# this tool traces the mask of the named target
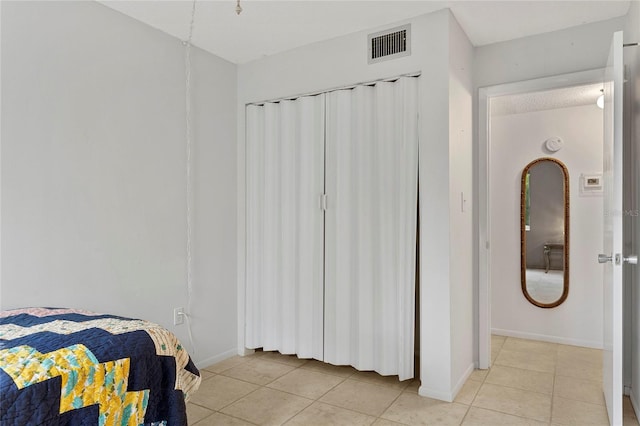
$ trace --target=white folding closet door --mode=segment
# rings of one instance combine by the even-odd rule
[[[264,108],[250,104],[246,109],[246,158],[245,162],[246,172],[246,256],[245,317],[245,346],[249,348],[257,348],[262,346],[262,304],[261,289],[263,262],[263,213],[264,197],[263,187],[264,169]]]
[[[414,322],[418,152],[417,99],[417,79],[406,77],[393,82],[380,82],[373,86],[359,86],[351,90],[340,90],[327,94],[326,141],[326,186],[328,201],[325,222],[325,328],[324,351],[325,361],[334,364],[349,364],[360,370],[374,370],[383,375],[399,375],[401,380],[414,377]]]
[[[361,370],[374,370],[384,375],[399,375],[402,380],[413,377],[418,134],[417,115],[417,78],[401,78],[394,82],[383,82],[313,97],[247,107],[247,237],[246,346],[315,358],[339,365],[352,365]],[[320,195],[326,190],[328,201],[326,214],[320,208]]]
[[[247,194],[246,227],[247,231],[246,306],[246,347],[263,349],[323,360],[323,214],[320,208],[320,197],[324,190],[324,95],[300,97],[296,100],[247,106],[247,158],[246,162]]]

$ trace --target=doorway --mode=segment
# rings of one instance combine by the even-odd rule
[[[487,369],[491,364],[491,340],[493,317],[493,304],[507,305],[514,300],[523,305],[509,308],[520,313],[520,307],[533,315],[546,314],[546,322],[556,314],[552,310],[539,308],[528,303],[520,288],[520,171],[535,157],[551,157],[570,154],[579,155],[579,141],[571,140],[564,149],[554,153],[544,146],[546,139],[559,136],[552,126],[545,138],[542,133],[534,134],[540,126],[522,123],[524,114],[536,98],[543,107],[546,92],[602,84],[602,70],[592,70],[583,72],[483,88],[479,92],[479,307],[479,368]],[[532,329],[516,332],[502,325],[498,333],[519,337],[595,347],[602,344],[597,339],[553,340],[545,333]],[[577,165],[569,169],[570,186],[577,195],[580,175],[595,173],[602,168],[601,164],[595,171],[588,165]],[[503,300],[492,300],[492,286],[497,278],[513,279],[515,275],[515,282],[509,287]],[[501,266],[500,274],[496,274],[499,251],[503,251],[506,243],[513,259]],[[494,143],[494,138],[510,138],[513,145]],[[499,128],[492,128],[492,117],[502,114],[496,122],[501,121]],[[504,324],[504,306],[500,306],[500,324]],[[544,119],[542,112],[534,115],[537,120]],[[504,217],[499,218],[494,213],[498,210]],[[569,299],[573,296],[569,281]],[[511,241],[500,239],[512,235]],[[595,197],[587,202],[594,204]],[[564,307],[555,312],[567,311]],[[513,140],[515,135],[521,141]],[[495,180],[503,174],[500,181]],[[505,191],[510,193],[501,197]],[[498,181],[503,186],[497,187]]]
[[[496,298],[492,298],[492,287],[495,295],[495,286],[505,274],[496,275],[496,259],[504,261],[499,245],[504,243],[496,235],[495,223],[505,226],[504,220],[496,217],[495,209],[505,210],[505,205],[496,205],[496,191],[505,190],[496,186],[492,178],[501,167],[496,161],[504,149],[504,145],[494,143],[495,139],[504,136],[504,123],[497,127],[492,120],[496,114],[496,105],[500,106],[500,99],[524,97],[528,94],[571,89],[602,84],[602,69],[582,72],[479,89],[479,238],[478,242],[479,254],[479,368],[488,369],[495,360],[492,356],[491,341],[492,331],[502,335],[540,340],[577,346],[596,347],[603,344],[596,339],[582,338],[569,339],[531,331],[514,333],[513,324],[509,325],[511,329],[502,329],[496,326],[498,319],[504,325],[504,318],[496,319]],[[590,171],[586,168],[569,167],[572,196],[582,201],[582,207],[571,205],[586,213],[584,202],[597,204],[585,197],[595,194],[585,194],[585,177],[597,177],[602,167],[601,162],[599,167]],[[569,301],[581,288],[571,288],[572,282],[575,286],[585,284],[575,275],[584,272],[581,265],[574,265],[570,275]],[[596,267],[595,258],[598,249],[596,245],[596,253],[570,253],[570,256],[578,256],[587,268]],[[627,345],[625,349],[625,394],[629,394],[629,363],[631,348]],[[545,140],[539,137],[534,149],[539,157],[546,156],[554,157],[556,153],[540,149]],[[534,312],[536,307],[523,304],[522,308],[510,308],[526,319],[527,311]],[[546,321],[557,321],[558,312],[569,310],[568,305],[558,309],[545,316]],[[600,279],[589,276],[589,281],[597,284],[589,292],[599,294]],[[625,336],[629,333],[630,308],[625,311]],[[519,201],[515,207],[513,202],[506,206],[517,213],[519,226]],[[571,230],[574,235],[579,232],[578,223],[574,223]],[[522,298],[519,282],[513,286]],[[518,163],[514,156],[505,154],[507,158]],[[585,229],[584,217],[580,217],[581,225]],[[626,236],[631,239],[634,232],[626,232]],[[591,317],[602,317],[596,313],[591,312]],[[539,313],[545,314],[545,310],[537,308]],[[626,174],[633,167],[626,167]],[[527,162],[515,165],[523,167]],[[572,244],[583,248],[584,244]],[[574,315],[569,315],[573,320],[578,318]],[[574,144],[578,141],[564,141]],[[631,181],[625,176],[626,183]],[[549,137],[561,135],[549,134]],[[594,231],[594,235],[602,232]]]
[[[601,349],[603,324],[601,289],[603,269],[595,260],[602,248],[603,208],[602,174],[603,154],[603,110],[597,106],[597,100],[602,93],[602,82],[541,91],[492,97],[490,120],[491,150],[489,156],[490,222],[496,224],[488,235],[493,244],[491,252],[491,334]]]

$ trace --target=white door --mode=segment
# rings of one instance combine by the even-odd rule
[[[383,375],[398,375],[401,381],[414,377],[414,343],[415,263],[418,167],[418,99],[417,78],[403,77],[394,82],[379,82],[372,86],[359,86],[349,90],[339,90],[327,94],[326,123],[326,175],[327,208],[325,219],[325,312],[324,361],[335,365],[351,365],[360,370],[373,370]]]
[[[247,106],[247,153],[246,162],[247,184],[246,319],[246,348],[262,348],[266,351],[279,351],[284,354],[296,354],[301,358],[323,359],[323,229],[324,215],[320,207],[320,197],[324,190],[324,94],[316,96],[307,96],[296,99]]]
[[[605,75],[604,88],[605,103],[604,108],[604,143],[603,170],[604,192],[604,230],[603,243],[604,255],[599,255],[599,261],[604,264],[603,300],[604,306],[604,314],[603,387],[610,423],[614,425],[622,425],[623,359],[622,333],[623,321],[622,303],[623,289],[622,268],[623,228],[623,182],[622,178],[623,122],[623,35],[621,31],[614,34]]]

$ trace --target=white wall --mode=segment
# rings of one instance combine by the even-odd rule
[[[640,185],[638,185],[638,177],[640,173],[640,47],[630,47],[625,49],[625,62],[629,67],[629,72],[627,77],[629,92],[629,102],[625,104],[625,108],[629,107],[629,120],[630,140],[633,147],[631,151],[633,162],[632,182],[636,183],[635,191],[632,195],[632,201],[631,209],[636,215],[631,217],[635,234],[635,238],[629,250],[637,255],[640,247],[640,225],[637,213],[640,208]],[[629,326],[625,335],[628,339],[629,349],[625,354],[627,358],[625,380],[625,384],[631,386],[631,398],[636,414],[640,414],[640,274],[637,266],[628,269],[634,269],[632,277],[634,281],[628,287],[631,291],[627,294],[630,302],[627,306],[629,314],[624,317]],[[625,32],[625,43],[640,43],[640,2],[632,2],[626,21]]]
[[[543,34],[482,46],[476,48],[474,67],[474,82],[476,87],[482,87],[586,70],[605,67],[612,34],[624,27],[624,17],[621,17]]]
[[[457,175],[467,164],[464,155],[460,161],[448,161],[456,151],[450,148],[454,137],[450,135],[449,106],[451,102],[461,107],[456,113],[462,116],[454,128],[461,131],[471,121],[468,79],[471,71],[469,57],[471,49],[464,33],[453,28],[455,21],[447,10],[406,20],[412,24],[412,55],[372,65],[367,64],[367,34],[393,26],[373,29],[296,49],[239,66],[238,73],[238,274],[238,292],[239,350],[243,351],[244,295],[244,155],[244,106],[248,103],[311,93],[402,74],[420,72],[420,196],[421,232],[420,236],[421,294],[421,342],[421,394],[451,400],[458,390],[457,383],[462,379],[460,371],[467,371],[471,364],[471,353],[465,353],[472,343],[450,341],[454,333],[463,340],[472,335],[471,313],[454,311],[454,305],[459,299],[466,303],[467,287],[471,289],[471,277],[463,263],[456,288],[452,284],[451,271],[455,269],[450,256],[460,240],[472,240],[471,231],[462,226],[459,236],[450,239],[451,229],[467,218],[450,218],[449,204],[452,191],[459,191],[470,185],[468,175]],[[450,52],[463,52],[457,76],[450,78]],[[470,148],[469,140],[462,137],[457,154],[463,153]],[[456,45],[449,46],[450,34]],[[463,369],[457,365],[469,362]],[[461,294],[452,295],[459,287]],[[452,67],[459,63],[452,60]]]
[[[450,283],[451,287],[450,302],[451,306],[452,364],[451,381],[463,379],[471,372],[466,370],[474,365],[474,329],[473,276],[473,224],[472,219],[473,203],[472,184],[473,180],[472,145],[472,100],[473,94],[472,69],[474,49],[456,20],[452,18],[449,30],[450,43],[449,62],[450,71],[449,86],[449,159],[450,175],[449,188],[450,242]],[[465,383],[456,383],[457,387]]]
[[[198,342],[196,358],[202,366],[210,365],[237,353],[236,318],[236,301],[237,289],[236,262],[237,194],[235,157],[236,153],[236,113],[234,107],[237,101],[236,83],[237,79],[237,66],[199,49],[194,49],[192,76],[194,142],[192,154],[193,164],[192,244],[193,262],[193,282],[192,305],[194,339]]]
[[[601,300],[602,268],[595,260],[602,246],[602,196],[579,196],[580,173],[588,174],[602,171],[602,111],[595,104],[584,106],[491,117],[491,152],[490,159],[492,263],[491,267],[492,315],[491,325],[494,333],[592,347],[602,347],[602,304]],[[531,160],[547,156],[556,158],[565,164],[569,172],[570,188],[569,294],[567,300],[557,308],[545,309],[534,306],[526,300],[521,290],[520,275],[520,195],[522,170]],[[551,136],[560,136],[565,142],[565,147],[553,155],[543,148],[544,141]]]
[[[184,49],[181,42],[94,2],[2,2],[2,89],[1,228],[2,266],[0,281],[2,310],[24,306],[68,306],[143,318],[162,324],[174,332],[189,347],[186,326],[172,326],[172,307],[187,306],[186,273],[186,215],[185,90]],[[234,162],[235,128],[236,66],[194,48],[194,163],[194,301],[191,312],[196,349],[194,359],[202,365],[228,355],[235,347],[235,166]]]

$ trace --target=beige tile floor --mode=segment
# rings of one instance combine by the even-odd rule
[[[399,382],[396,377],[383,377],[371,372],[360,372],[350,367],[338,367],[312,360],[304,360],[271,352],[261,352],[245,357],[234,357],[202,370],[203,382],[188,404],[189,424],[198,426],[221,425],[376,425],[380,426],[403,425],[609,425],[601,389],[601,352],[597,350],[533,341],[492,336],[492,369],[474,371],[452,404],[417,396],[418,381]],[[625,425],[639,425],[629,400],[625,398]]]

